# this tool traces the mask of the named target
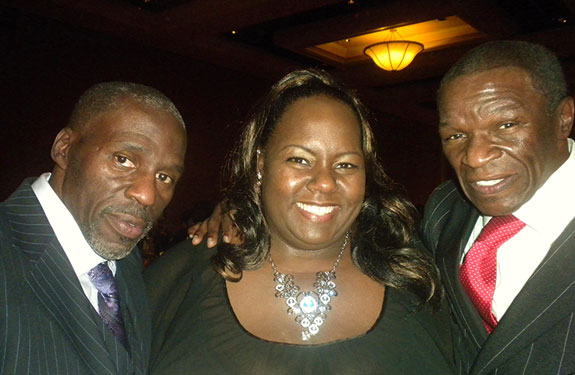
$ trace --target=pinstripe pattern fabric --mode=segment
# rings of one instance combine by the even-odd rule
[[[487,335],[479,315],[459,282],[459,260],[465,245],[479,214],[452,181],[437,187],[429,200],[421,226],[422,240],[435,254],[452,312],[452,319],[458,336],[454,338],[459,374],[538,374],[575,374],[575,271],[575,220],[571,222],[553,244],[549,252],[525,285],[491,334]]]
[[[128,353],[104,324],[85,296],[77,278],[66,256],[56,238],[30,186],[31,180],[27,180],[9,199],[0,205],[0,375],[81,374],[146,374],[151,338],[150,321],[141,272],[141,260],[137,251],[117,263],[117,280],[122,298],[122,308],[132,351]]]

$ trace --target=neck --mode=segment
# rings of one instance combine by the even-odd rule
[[[310,273],[314,274],[319,271],[328,271],[332,268],[343,248],[345,241],[345,236],[327,247],[313,250],[295,248],[285,243],[272,240],[270,248],[270,255],[279,270],[284,273],[294,273],[292,274]],[[348,256],[350,247],[348,240],[343,250],[342,263],[350,257]]]

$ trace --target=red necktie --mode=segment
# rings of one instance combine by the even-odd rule
[[[493,217],[483,229],[476,241],[468,252],[463,263],[460,267],[460,280],[470,299],[476,307],[482,318],[487,331],[491,333],[492,329],[497,325],[497,321],[491,311],[493,296],[496,282],[497,250],[501,245],[520,231],[526,225],[511,214],[506,216]]]

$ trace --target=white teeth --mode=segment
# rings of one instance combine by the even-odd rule
[[[298,202],[295,204],[301,209],[314,215],[318,216],[322,216],[331,213],[335,208],[335,206],[318,206],[305,204]]]
[[[496,180],[491,180],[477,181],[476,184],[480,186],[494,186],[504,180],[502,179],[494,179]]]

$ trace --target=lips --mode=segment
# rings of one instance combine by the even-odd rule
[[[483,195],[490,195],[497,194],[501,192],[507,188],[512,182],[514,180],[513,176],[500,177],[487,177],[479,179],[474,179],[474,181],[470,181],[469,184],[475,191]]]
[[[474,182],[479,186],[481,187],[485,187],[494,186],[504,180],[502,179],[494,179],[490,180],[483,180]]]
[[[307,212],[317,216],[323,216],[329,214],[335,210],[336,206],[322,206],[306,204],[297,201],[296,205],[301,209]]]
[[[140,238],[144,233],[146,229],[147,225],[146,221],[131,215],[119,213],[116,213],[107,215],[108,221],[115,230],[123,237],[136,240]]]
[[[302,215],[313,221],[318,222],[323,222],[329,220],[334,216],[337,211],[339,207],[336,205],[317,205],[300,202],[296,202],[296,205]]]

